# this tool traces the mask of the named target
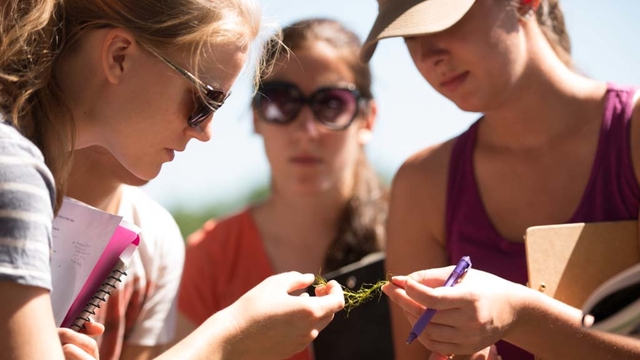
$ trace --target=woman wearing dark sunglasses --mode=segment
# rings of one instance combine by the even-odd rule
[[[195,327],[233,302],[246,291],[270,275],[285,271],[328,272],[358,260],[367,254],[381,250],[383,245],[383,225],[386,217],[387,193],[366,158],[363,148],[370,138],[376,115],[376,106],[371,93],[371,74],[368,66],[359,61],[360,42],[356,35],[334,20],[312,19],[293,24],[284,29],[283,43],[291,52],[284,51],[278,46],[268,46],[264,56],[267,62],[275,61],[275,68],[261,83],[252,102],[255,131],[263,137],[266,154],[271,168],[271,193],[267,200],[219,222],[209,221],[202,229],[190,236],[179,298],[180,320],[187,329]],[[307,349],[290,359],[309,359],[311,355]]]
[[[260,30],[259,6],[249,0],[176,0],[154,1],[124,0],[8,0],[0,4],[0,359],[86,359],[98,356],[95,340],[67,329],[56,330],[50,301],[51,279],[49,264],[52,236],[52,219],[64,195],[73,150],[94,146],[105,147],[132,175],[145,180],[155,178],[163,163],[173,160],[175,151],[182,151],[191,139],[209,141],[212,113],[221,106],[247,57],[248,49]],[[211,317],[189,336],[160,356],[169,359],[195,359],[283,358],[304,348],[344,305],[343,293],[336,282],[319,289],[314,299],[288,295],[290,290],[308,286],[313,282],[314,275],[290,272],[268,278],[223,311]],[[92,326],[88,332],[99,333],[100,327]]]

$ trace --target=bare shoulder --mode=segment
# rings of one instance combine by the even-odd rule
[[[406,187],[413,191],[420,193],[443,192],[446,190],[446,185],[451,151],[456,138],[444,142],[424,149],[416,153],[405,161],[398,171],[394,179],[393,187],[402,189]]]
[[[391,193],[390,216],[388,233],[391,238],[396,233],[407,239],[414,238],[410,241],[414,244],[421,239],[431,239],[442,246],[445,242],[445,228],[446,192],[449,164],[452,146],[456,139],[452,139],[446,142],[429,147],[411,156],[399,169],[394,179]]]

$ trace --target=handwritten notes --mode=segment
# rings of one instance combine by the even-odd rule
[[[63,205],[53,223],[53,249],[51,262],[52,274],[52,288],[51,299],[57,327],[61,325],[69,309],[81,290],[121,221],[122,217],[104,212],[69,198],[65,198]]]

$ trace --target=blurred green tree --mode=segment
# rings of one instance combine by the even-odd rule
[[[170,210],[180,229],[182,234],[185,239],[192,233],[200,228],[208,220],[214,218],[221,218],[240,210],[250,204],[262,201],[269,195],[269,184],[264,184],[255,188],[245,196],[208,205],[197,209],[191,208],[178,207]]]

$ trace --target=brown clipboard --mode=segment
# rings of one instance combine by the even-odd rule
[[[528,228],[525,235],[525,244],[529,287],[540,291],[558,300],[580,309],[587,297],[601,284],[613,276],[635,264],[640,262],[640,247],[638,237],[638,221],[627,221],[584,223],[538,226]]]

